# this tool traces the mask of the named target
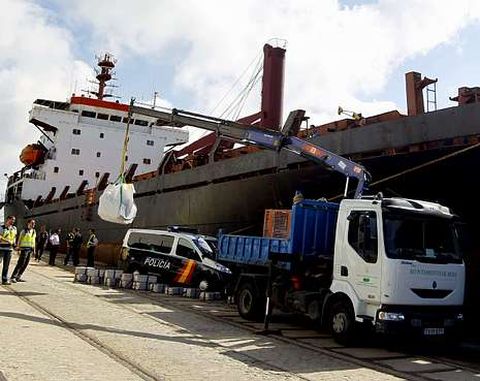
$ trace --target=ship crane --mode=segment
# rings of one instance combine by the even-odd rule
[[[292,131],[298,131],[300,125],[305,119],[305,110],[295,110],[290,113],[281,131],[257,128],[236,122],[190,112],[177,109],[173,109],[169,112],[150,109],[132,105],[131,113],[157,118],[159,125],[166,125],[180,127],[191,126],[215,132],[219,138],[230,140],[244,144],[253,144],[268,149],[278,151],[283,149],[294,153],[344,175],[347,178],[344,195],[347,196],[350,179],[356,179],[357,183],[354,198],[360,198],[370,179],[370,174],[360,165],[325,149],[300,138],[291,135]]]

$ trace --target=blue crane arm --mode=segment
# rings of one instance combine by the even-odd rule
[[[290,132],[297,130],[304,119],[305,111],[301,110],[292,111],[281,131],[262,129],[236,122],[175,109],[169,112],[136,106],[131,106],[132,113],[144,115],[157,118],[157,124],[181,127],[186,126],[191,126],[216,132],[217,136],[224,139],[246,144],[252,144],[276,151],[284,149],[294,153],[344,175],[348,179],[352,178],[357,180],[354,198],[360,197],[370,180],[370,174],[359,164],[295,136],[290,136]]]

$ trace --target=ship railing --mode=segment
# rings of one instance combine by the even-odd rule
[[[45,180],[46,178],[46,173],[41,171],[31,171],[33,172],[29,172],[25,173],[23,177],[26,178],[40,180]]]
[[[23,171],[18,171],[9,177],[8,183],[8,187],[9,186],[18,182],[23,179],[27,179],[44,180],[46,179],[46,173],[42,171],[31,171],[27,172]]]
[[[66,110],[70,107],[68,102],[61,102],[48,100],[42,99],[38,99],[34,101],[35,106],[36,105],[40,105],[46,107],[52,108],[53,109]]]

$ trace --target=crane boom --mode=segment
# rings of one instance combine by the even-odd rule
[[[295,110],[290,113],[281,131],[258,128],[236,122],[176,109],[173,109],[169,112],[146,108],[132,105],[131,113],[157,118],[158,124],[180,127],[191,126],[215,132],[218,137],[244,144],[251,144],[277,151],[284,149],[306,158],[344,175],[347,179],[345,195],[348,187],[348,180],[352,178],[357,180],[357,184],[354,198],[360,197],[370,180],[370,174],[360,165],[354,162],[298,137],[289,135],[291,131],[297,130],[304,119],[305,110]]]

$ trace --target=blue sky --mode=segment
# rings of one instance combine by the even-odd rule
[[[0,102],[5,134],[0,162],[3,171],[9,173],[22,167],[16,158],[24,145],[36,141],[38,133],[27,121],[28,112],[35,98],[66,100],[76,85],[77,90],[85,88],[87,76],[91,78],[95,55],[108,50],[118,59],[116,92],[127,103],[131,95],[140,100],[151,99],[154,91],[159,91],[163,104],[205,113],[212,109],[270,38],[277,37],[287,39],[285,99],[284,113],[297,107],[306,109],[312,123],[319,124],[339,118],[336,114],[338,105],[369,115],[394,109],[405,110],[405,72],[415,70],[433,78],[438,77],[438,107],[454,106],[447,98],[455,95],[458,87],[480,85],[477,66],[479,61],[478,40],[480,29],[480,2],[472,0],[377,0],[365,1],[343,0],[246,0],[239,2],[228,0],[181,1],[157,0],[100,2],[93,0],[70,2],[58,0],[0,0],[3,11],[0,17]],[[246,105],[243,115],[259,110],[259,90],[257,86],[257,92]]]

